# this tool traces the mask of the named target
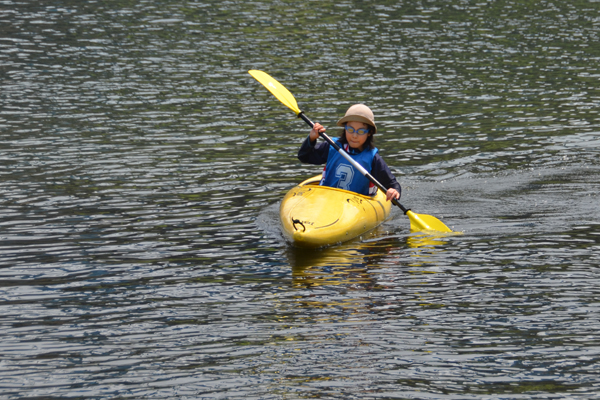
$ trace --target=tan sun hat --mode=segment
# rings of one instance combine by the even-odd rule
[[[337,124],[339,126],[345,126],[345,123],[355,121],[362,122],[372,126],[375,134],[377,132],[377,128],[374,121],[374,115],[370,108],[365,105],[361,104],[355,104],[350,107],[346,112],[345,116],[338,121]]]

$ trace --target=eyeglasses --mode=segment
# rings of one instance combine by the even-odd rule
[[[369,130],[365,128],[355,129],[352,127],[348,125],[345,125],[345,130],[350,134],[356,134],[360,136],[366,135],[369,131]]]

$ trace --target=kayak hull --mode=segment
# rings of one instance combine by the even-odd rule
[[[366,196],[345,190],[318,185],[321,179],[320,175],[304,181],[289,191],[282,200],[280,207],[280,219],[284,235],[294,246],[308,248],[317,248],[347,241],[357,237],[373,229],[389,218],[391,210],[391,202],[386,201],[385,194],[380,191],[374,196]]]

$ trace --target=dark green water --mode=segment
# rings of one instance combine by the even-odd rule
[[[416,1],[199,2],[195,1],[0,1],[0,397],[4,398],[437,399],[597,399],[600,350],[600,206],[600,116],[600,2]],[[307,115],[331,129],[350,104],[364,102],[374,110],[379,129],[377,146],[403,186],[403,205],[439,218],[461,235],[434,238],[409,234],[409,220],[401,213],[365,237],[323,250],[301,251],[287,245],[279,232],[278,204],[286,191],[321,168],[298,163],[296,151],[309,130],[246,72],[250,69],[264,70],[290,89]]]

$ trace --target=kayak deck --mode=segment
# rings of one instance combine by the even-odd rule
[[[371,230],[381,224],[390,216],[391,203],[385,200],[385,195],[380,191],[374,196],[366,196],[345,190],[318,185],[322,177],[318,175],[304,181],[289,191],[282,200],[280,208],[280,217],[284,235],[294,245],[300,247],[315,248],[343,242],[357,237]]]

